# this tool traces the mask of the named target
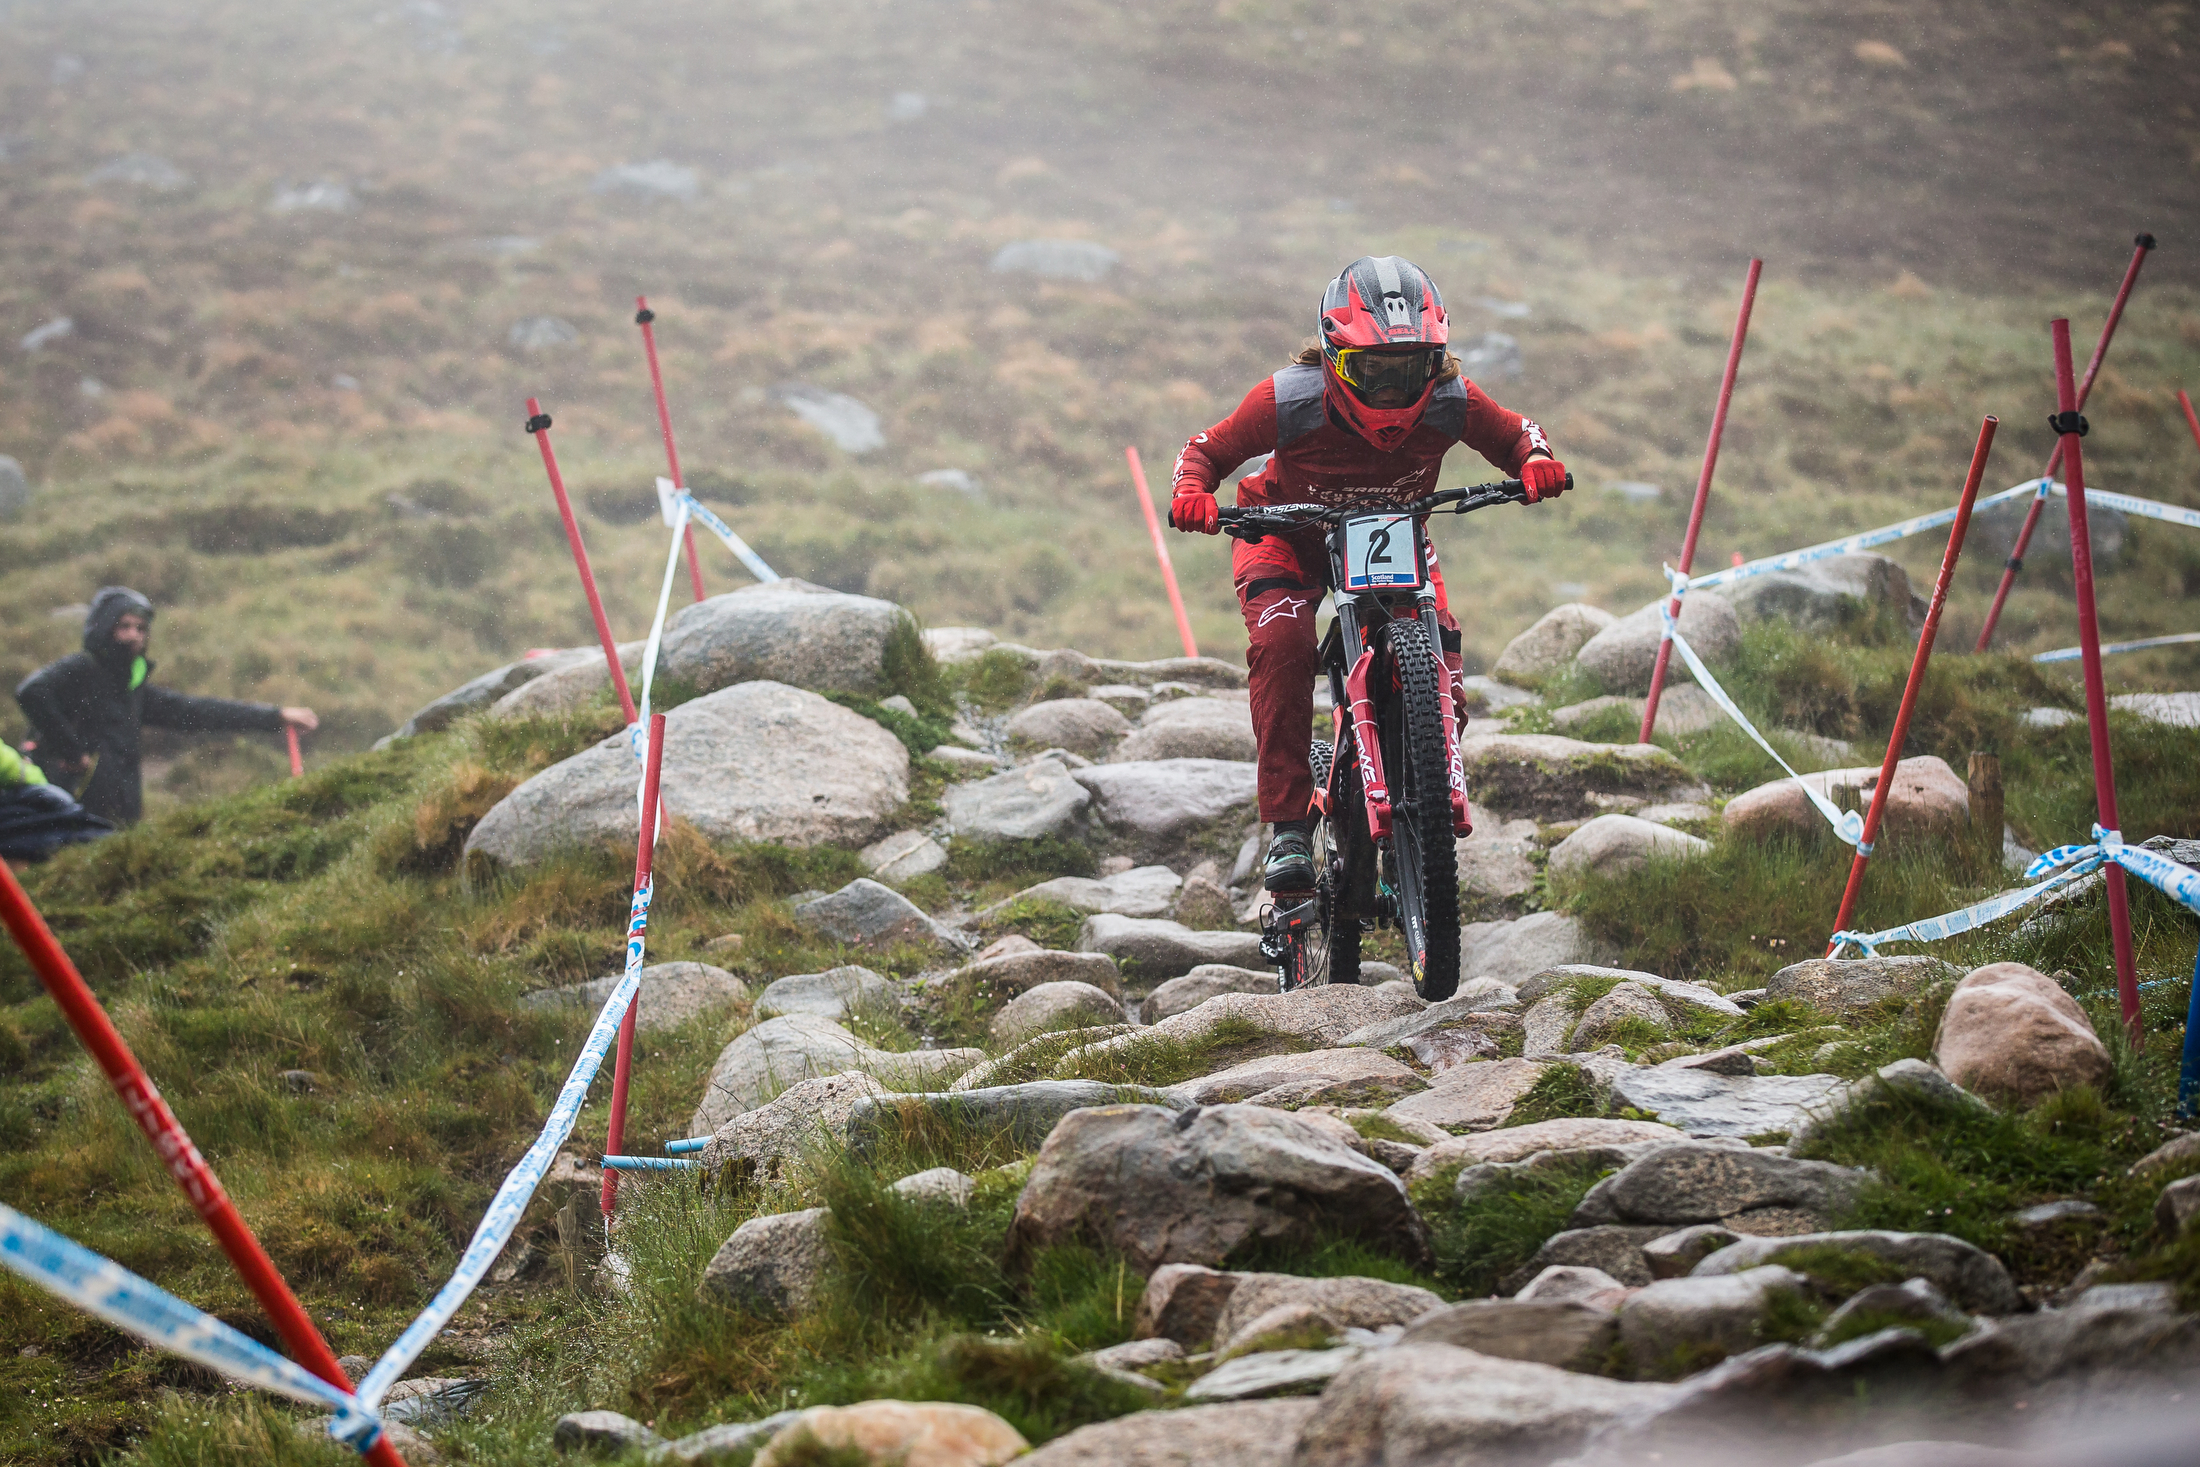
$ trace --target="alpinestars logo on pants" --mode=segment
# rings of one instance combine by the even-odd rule
[[[1284,597],[1279,599],[1263,612],[1256,623],[1257,627],[1264,627],[1279,616],[1296,618],[1297,614],[1308,602],[1303,598]]]

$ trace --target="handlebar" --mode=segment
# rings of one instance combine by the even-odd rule
[[[1318,524],[1332,524],[1370,513],[1400,513],[1423,516],[1439,512],[1462,514],[1501,503],[1526,503],[1525,486],[1516,478],[1486,484],[1439,491],[1424,498],[1399,505],[1366,504],[1334,508],[1315,504],[1294,504],[1220,509],[1218,518],[1223,533],[1239,539],[1256,540],[1270,533],[1284,533]],[[1565,488],[1573,489],[1573,476],[1568,473]]]

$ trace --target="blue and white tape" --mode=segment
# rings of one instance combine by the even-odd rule
[[[2113,862],[2200,915],[2200,873],[2144,847],[2125,845],[2119,832],[2093,826],[2093,843],[2066,845],[2042,854],[2026,869],[2025,878],[2036,883],[1957,911],[1875,933],[1836,932],[1831,940],[1836,957],[1844,947],[1855,947],[1865,956],[1876,956],[1879,947],[1888,942],[1934,942],[1974,929],[2029,906]]]
[[[673,485],[670,480],[659,477],[657,481],[661,504],[676,503],[684,507],[695,522],[711,530],[735,555],[758,581],[769,583],[782,579],[752,548],[719,517],[695,499],[692,493]],[[664,511],[670,524],[671,510],[667,507]]]
[[[1860,812],[1840,810],[1829,798],[1815,789],[1782,758],[1733,701],[1678,630],[1668,602],[1660,605],[1664,636],[1680,654],[1699,686],[1757,745],[1781,767],[1833,829],[1838,838],[1869,856],[1870,848],[1861,844],[1864,818]],[[1676,596],[1686,592],[1690,578],[1666,568],[1674,582]]]
[[[0,1264],[60,1298],[157,1347],[182,1356],[240,1383],[334,1411],[329,1432],[339,1441],[364,1454],[382,1436],[382,1423],[353,1396],[129,1271],[5,1205],[0,1205]]]
[[[2128,515],[2184,525],[2193,528],[2200,528],[2200,510],[2193,509],[2100,490],[2089,486],[2086,492],[2087,506],[2098,506],[2117,510]],[[2067,486],[2059,482],[2051,485],[2052,494],[2067,499]]]
[[[2169,635],[2103,645],[2099,650],[2103,656],[2173,645],[2200,643],[2200,632]],[[2036,663],[2055,663],[2082,659],[2083,647],[2072,647],[2036,654],[2030,659]]]
[[[629,743],[636,760],[646,767],[648,731],[651,719],[651,700],[655,672],[689,515],[689,496],[682,495],[674,500],[670,515],[672,535],[653,619],[641,660],[642,687],[637,722],[629,728]],[[638,806],[645,797],[645,791],[638,782],[636,795]],[[669,481],[660,479],[658,483],[661,497],[670,486]],[[660,808],[659,825],[661,830],[662,812]]]
[[[574,1127],[590,1086],[617,1036],[622,1020],[639,987],[652,885],[646,883],[635,892],[630,912],[625,970],[599,1014],[538,1137],[497,1190],[449,1282],[379,1360],[358,1387],[358,1399],[366,1409],[374,1409],[478,1287],[518,1226],[533,1194]]]
[[[1794,569],[1806,563],[1863,550],[1905,538],[1953,523],[1958,510],[1950,508],[1788,553],[1693,577],[1686,585],[1699,589],[1715,587],[1757,576]],[[2001,502],[2043,495],[2046,481],[2032,481],[1975,501],[1974,514]],[[2100,496],[2090,490],[2088,503]]]

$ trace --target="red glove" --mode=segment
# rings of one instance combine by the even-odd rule
[[[1535,458],[1523,464],[1519,477],[1525,489],[1527,502],[1533,504],[1559,496],[1566,489],[1567,471],[1562,462],[1552,458]]]
[[[1214,493],[1192,491],[1177,496],[1172,502],[1168,521],[1176,530],[1213,535],[1219,532],[1219,506]]]

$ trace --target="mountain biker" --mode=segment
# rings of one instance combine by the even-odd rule
[[[1524,486],[1530,504],[1562,494],[1567,476],[1537,423],[1499,405],[1461,375],[1459,358],[1447,352],[1448,323],[1440,294],[1424,272],[1401,257],[1356,259],[1324,291],[1318,337],[1285,368],[1256,386],[1229,417],[1191,438],[1177,460],[1169,521],[1180,532],[1218,533],[1217,487],[1238,466],[1266,452],[1274,457],[1238,484],[1239,506],[1316,502],[1328,506],[1401,504],[1437,490],[1440,460],[1453,444],[1465,443]],[[1258,744],[1259,816],[1274,828],[1263,880],[1270,891],[1305,891],[1316,885],[1310,846],[1313,785],[1308,756],[1313,685],[1319,666],[1314,616],[1329,579],[1322,530],[1311,528],[1233,546],[1232,575],[1249,635],[1250,705]],[[1458,698],[1462,646],[1432,545],[1429,558],[1444,656]]]

